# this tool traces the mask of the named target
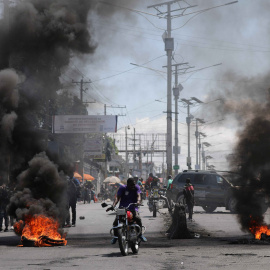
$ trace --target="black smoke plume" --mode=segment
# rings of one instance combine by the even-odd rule
[[[269,153],[270,149],[270,94],[269,90],[270,82],[270,76],[268,75],[245,78],[235,75],[231,72],[228,72],[223,79],[230,82],[218,92],[214,91],[210,93],[209,99],[221,99],[220,103],[213,103],[212,110],[208,110],[205,115],[216,115],[225,118],[225,123],[235,122],[236,125],[230,127],[237,128],[237,134],[238,140],[232,152],[228,157],[231,171],[237,172],[239,176],[236,187],[234,191],[234,195],[237,201],[236,209],[241,226],[243,231],[250,231],[251,224],[265,225],[264,218],[264,214],[266,210],[266,203],[270,196],[270,157]]]
[[[76,55],[90,54],[94,52],[97,45],[92,39],[87,22],[87,17],[93,2],[86,0],[27,0],[10,7],[9,12],[10,16],[8,24],[1,19],[0,24],[0,138],[0,173],[6,183],[12,183],[16,185],[16,192],[11,199],[8,213],[23,221],[26,215],[43,214],[54,218],[62,223],[65,217],[66,195],[66,177],[73,174],[70,157],[65,155],[60,156],[52,155],[47,149],[47,144],[51,131],[51,115],[57,114],[59,97],[57,91],[62,87],[60,77],[68,66],[72,58]]]

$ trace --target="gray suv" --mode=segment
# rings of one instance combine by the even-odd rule
[[[186,179],[190,178],[192,184],[193,184],[195,192],[195,205],[200,206],[207,212],[211,213],[218,207],[224,207],[228,210],[235,214],[236,201],[232,193],[234,186],[230,182],[220,175],[213,171],[188,170],[184,170],[175,177],[172,184],[171,190],[167,192],[167,196],[176,203],[184,203],[183,189],[184,189]]]

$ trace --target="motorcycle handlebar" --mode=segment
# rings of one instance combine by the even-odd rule
[[[124,208],[127,209],[132,205],[139,206],[144,206],[142,204],[132,203],[131,203],[126,207]],[[105,212],[111,211],[115,211],[115,209],[112,205],[108,205],[109,206],[111,206],[105,210],[107,211]]]

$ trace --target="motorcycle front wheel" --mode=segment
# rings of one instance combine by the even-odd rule
[[[121,253],[123,256],[127,256],[128,254],[128,243],[126,238],[125,229],[123,228],[119,228],[118,231],[118,240],[119,246]]]
[[[136,254],[138,253],[139,249],[139,245],[138,241],[134,242],[131,242],[130,246],[133,253]]]
[[[156,203],[153,203],[153,217],[156,217],[157,213],[157,210]]]

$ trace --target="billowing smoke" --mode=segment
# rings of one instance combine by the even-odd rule
[[[270,197],[270,157],[269,153],[270,149],[270,96],[269,92],[270,80],[270,75],[251,78],[241,78],[229,72],[223,79],[232,81],[218,93],[214,91],[209,95],[212,99],[219,98],[222,102],[212,105],[212,110],[207,112],[225,117],[229,121],[236,121],[238,129],[238,141],[233,152],[228,158],[230,164],[231,170],[239,174],[238,185],[234,193],[237,200],[236,208],[241,226],[244,231],[249,231],[251,224],[251,219],[255,219],[258,225],[264,225],[264,219],[263,215],[266,209],[265,200]]]
[[[67,199],[65,191],[66,189],[66,181],[64,173],[59,173],[56,165],[51,161],[49,159],[44,152],[42,152],[34,157],[29,163],[29,168],[18,176],[18,186],[21,191],[17,192],[11,199],[11,202],[9,206],[9,213],[14,216],[23,221],[25,216],[42,215],[48,216],[58,220],[60,224],[64,223],[66,212],[66,205]]]
[[[51,116],[58,113],[58,105],[59,99],[57,91],[61,88],[60,76],[68,66],[73,56],[78,55],[90,54],[94,52],[97,45],[92,39],[87,23],[88,12],[92,7],[92,1],[84,0],[77,1],[65,0],[27,0],[10,7],[9,12],[10,16],[8,24],[0,20],[0,138],[0,172],[5,182],[16,184],[17,191],[11,199],[8,213],[23,221],[26,215],[42,214],[57,219],[61,225],[65,217],[67,175],[71,176],[73,172],[71,168],[71,158],[66,155],[59,157],[48,152],[47,144],[51,135]]]

